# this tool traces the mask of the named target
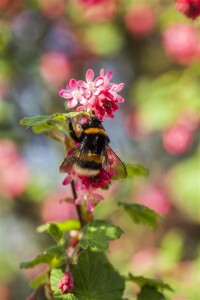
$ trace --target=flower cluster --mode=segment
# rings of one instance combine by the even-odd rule
[[[200,0],[176,0],[176,4],[177,10],[178,10],[186,15],[188,18],[195,19],[200,15]]]
[[[70,271],[65,271],[64,275],[60,282],[59,282],[58,286],[62,293],[65,294],[70,293],[71,291],[74,287],[74,280],[72,275]]]
[[[68,100],[67,106],[76,110],[77,111],[85,110],[95,115],[98,119],[102,121],[106,118],[114,118],[114,113],[119,107],[117,103],[121,103],[125,100],[118,94],[124,86],[123,82],[119,84],[109,82],[111,81],[112,75],[112,70],[105,74],[103,68],[100,72],[100,75],[94,79],[94,74],[93,70],[89,69],[86,74],[86,81],[71,79],[67,85],[65,89],[59,89],[59,95],[64,98]]]
[[[93,212],[96,204],[104,199],[102,195],[96,193],[96,189],[101,188],[106,188],[110,183],[113,175],[112,173],[107,171],[102,167],[100,170],[99,174],[95,176],[81,176],[72,171],[68,176],[64,179],[63,184],[66,185],[70,183],[74,180],[76,189],[78,194],[74,204],[78,205],[82,204],[84,202],[86,205],[86,207],[89,212]]]

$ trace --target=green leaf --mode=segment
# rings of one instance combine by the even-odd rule
[[[31,261],[27,262],[22,262],[20,265],[20,267],[21,269],[26,268],[31,268],[41,263],[45,263],[50,264],[52,260],[52,255],[50,254],[41,254],[36,257],[36,258]]]
[[[59,242],[62,237],[63,234],[62,233],[56,224],[50,224],[48,228],[48,231],[49,233],[55,241]]]
[[[37,229],[38,232],[43,232],[48,231],[49,233],[49,228],[52,224],[57,226],[57,227],[60,231],[61,232],[63,233],[67,231],[74,230],[79,230],[80,228],[80,222],[77,220],[72,220],[74,219],[60,222],[49,223],[39,226]]]
[[[84,251],[79,254],[78,261],[77,265],[70,264],[70,270],[74,278],[74,286],[72,298],[69,299],[76,300],[103,300],[107,299],[112,300],[122,300],[122,297],[125,286],[124,280],[113,268],[103,253],[99,252]],[[64,268],[59,268],[57,269],[52,269],[50,277],[51,287],[54,292],[54,297],[56,300],[60,299],[68,299],[68,298],[63,298],[67,295],[63,295],[58,287],[58,285],[64,274]]]
[[[38,276],[38,277],[34,279],[30,282],[30,286],[34,289],[46,283],[47,281],[48,283],[48,280],[47,273],[45,273]]]
[[[126,168],[128,173],[128,178],[132,178],[140,176],[145,177],[147,177],[149,174],[149,170],[146,168],[140,165],[136,165],[126,164]]]
[[[137,296],[137,300],[166,300],[166,298],[162,293],[158,292],[156,288],[155,287],[145,286],[143,287],[142,288],[140,292]]]
[[[81,247],[85,248],[91,248],[96,250],[103,251],[107,249],[109,245],[109,241],[111,240],[118,239],[121,235],[124,232],[117,226],[115,226],[105,221],[99,220],[95,220],[87,224],[83,229],[83,237],[80,242]]]
[[[161,280],[157,279],[146,278],[142,276],[135,276],[131,274],[129,274],[128,280],[134,281],[137,284],[142,287],[147,285],[153,287],[157,289],[173,291],[169,284],[165,283]]]
[[[61,113],[55,113],[57,114],[47,115],[40,115],[32,117],[26,117],[20,120],[19,124],[26,127],[27,128],[37,126],[44,125],[48,124],[49,121],[64,121],[66,119],[65,114]]]
[[[49,254],[56,257],[61,258],[63,258],[63,260],[66,256],[64,249],[65,248],[61,245],[55,245],[50,247],[49,247],[44,250],[44,254]]]
[[[103,253],[99,252],[83,251],[79,256],[77,265],[71,265],[71,270],[74,277],[74,288],[73,292],[79,300],[103,300],[107,299],[112,300],[122,300],[122,297],[125,286],[124,279],[116,272]]]
[[[66,127],[64,126],[63,128],[62,124],[65,125],[66,118],[73,118],[78,116],[81,115],[89,116],[89,113],[80,111],[82,112],[59,113],[55,113],[51,115],[40,115],[32,117],[26,117],[20,120],[19,124],[26,127],[27,128],[31,127],[35,133],[39,133],[50,130],[62,130]]]
[[[55,293],[54,295],[54,299],[57,300],[80,300],[76,297],[75,296],[75,295],[70,293],[68,294],[64,294],[57,292],[59,293]]]
[[[119,205],[124,207],[125,210],[130,216],[132,220],[136,223],[140,223],[151,226],[151,227],[155,229],[157,226],[157,221],[163,217],[154,211],[143,205],[137,204],[131,204],[119,202]]]

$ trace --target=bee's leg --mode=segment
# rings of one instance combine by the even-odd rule
[[[72,123],[70,119],[69,120],[69,129],[71,138],[75,141],[80,143],[81,141],[82,143],[83,138],[84,138],[82,134],[81,133],[80,137],[77,136],[75,131],[74,131]]]

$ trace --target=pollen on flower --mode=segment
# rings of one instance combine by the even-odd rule
[[[59,283],[58,286],[62,293],[65,294],[70,293],[71,291],[74,287],[74,280],[72,275],[70,271],[69,270],[65,272],[63,277]]]
[[[65,89],[59,89],[59,95],[64,98],[68,100],[67,104],[68,108],[73,108],[77,111],[81,111],[84,110],[89,112],[97,117],[102,121],[106,118],[114,118],[114,112],[120,107],[116,104],[125,101],[118,93],[123,89],[124,85],[123,83],[118,84],[110,82],[112,75],[112,70],[105,74],[103,68],[100,72],[99,76],[95,78],[93,70],[89,69],[86,73],[85,81],[81,80],[78,81],[74,79],[70,80]]]

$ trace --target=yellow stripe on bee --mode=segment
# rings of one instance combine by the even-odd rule
[[[87,134],[100,134],[106,136],[106,134],[105,130],[104,130],[100,128],[89,128],[83,131]]]
[[[86,156],[87,161],[93,162],[92,161],[96,163],[101,163],[102,162],[101,157],[100,155],[92,153],[88,153]]]

